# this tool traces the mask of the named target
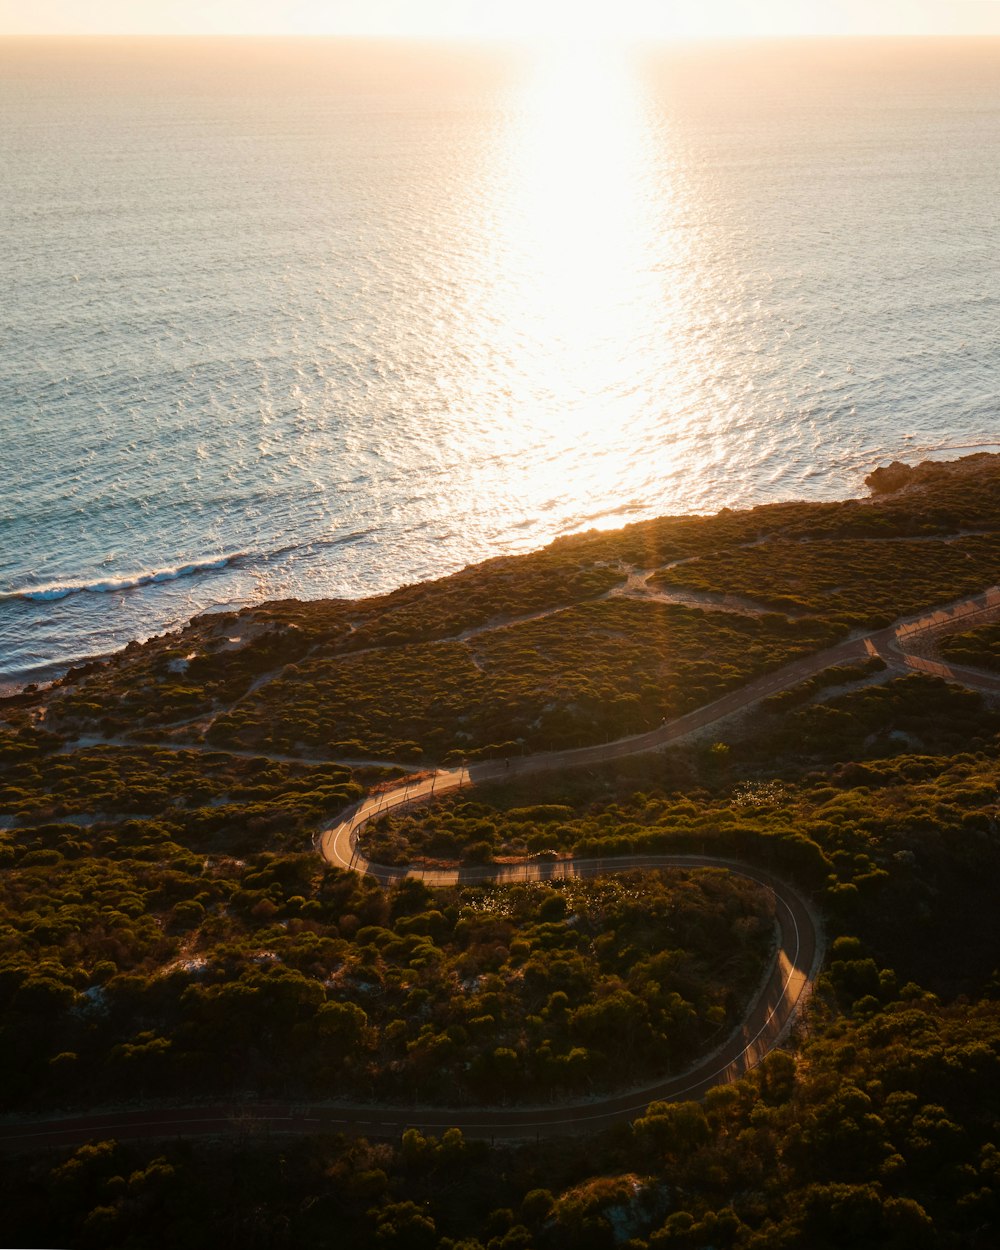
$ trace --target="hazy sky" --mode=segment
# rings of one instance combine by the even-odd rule
[[[267,34],[358,34],[439,36],[516,35],[556,35],[566,32],[688,36],[729,36],[751,34],[1000,34],[1000,0],[0,0],[0,34]]]

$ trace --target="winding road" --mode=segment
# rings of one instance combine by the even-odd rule
[[[369,862],[360,851],[358,839],[366,823],[384,813],[427,802],[458,788],[580,766],[594,766],[662,749],[752,708],[769,696],[788,689],[832,667],[861,662],[878,656],[893,673],[921,672],[956,682],[990,695],[1000,694],[1000,675],[945,663],[913,653],[912,647],[942,633],[1000,617],[1000,587],[991,587],[979,595],[965,598],[917,616],[903,618],[884,629],[846,640],[828,649],[804,656],[655,729],[602,744],[445,769],[398,782],[353,806],[335,823],[318,835],[317,846],[326,859],[336,866],[370,874],[384,882],[419,873],[428,884],[447,885],[470,879],[468,869],[436,871],[410,868],[389,868]],[[524,865],[507,870],[484,870],[499,880],[524,879]]]
[[[592,1131],[637,1118],[651,1102],[701,1098],[711,1087],[738,1079],[784,1039],[809,991],[823,958],[822,929],[812,906],[796,888],[756,866],[698,855],[629,856],[610,860],[574,858],[535,861],[512,865],[431,869],[380,866],[364,858],[362,836],[365,825],[381,813],[435,800],[437,796],[477,783],[613,760],[660,749],[737,713],[830,667],[879,655],[893,671],[925,671],[992,694],[1000,693],[1000,676],[942,664],[908,651],[915,640],[1000,614],[1000,587],[796,661],[655,730],[607,744],[434,772],[368,797],[317,836],[318,850],[335,867],[370,874],[386,884],[411,874],[436,887],[489,879],[509,883],[574,876],[587,877],[652,868],[715,869],[736,873],[760,884],[774,899],[777,943],[768,971],[738,1028],[717,1049],[683,1072],[613,1096],[559,1106],[435,1108],[337,1104],[310,1105],[245,1102],[183,1108],[140,1108],[77,1116],[0,1123],[0,1149],[19,1151],[76,1145],[97,1138],[133,1139],[233,1135],[253,1136],[351,1131],[378,1137],[394,1137],[409,1126],[433,1133],[457,1125],[468,1137],[517,1139]]]
[[[243,1102],[238,1104],[166,1109],[148,1108],[0,1125],[0,1149],[23,1151],[45,1147],[64,1147],[112,1137],[120,1140],[173,1137],[356,1132],[378,1137],[396,1137],[408,1127],[436,1133],[458,1126],[468,1138],[517,1139],[594,1131],[637,1118],[652,1101],[698,1099],[713,1086],[734,1080],[758,1063],[784,1037],[816,973],[822,954],[819,926],[811,907],[796,890],[760,868],[702,856],[662,855],[610,860],[577,860],[527,866],[532,877],[567,875],[593,876],[645,868],[713,868],[734,872],[757,882],[773,896],[778,942],[768,970],[740,1026],[714,1051],[683,1072],[613,1096],[563,1105],[440,1108],[336,1104],[310,1105]],[[489,870],[464,870],[462,880],[483,879]],[[526,879],[523,866],[517,880]]]

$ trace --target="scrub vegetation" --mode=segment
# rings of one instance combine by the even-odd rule
[[[880,482],[874,474],[872,500],[768,505],[706,517],[672,517],[559,539],[540,553],[494,559],[446,578],[371,599],[279,603],[198,618],[184,630],[126,648],[119,656],[74,670],[44,698],[47,725],[62,734],[163,735],[336,758],[370,752],[386,758],[440,760],[451,750],[475,756],[511,750],[511,741],[535,749],[602,741],[626,724],[642,728],[689,705],[688,691],[717,692],[784,663],[798,650],[818,650],[857,628],[875,628],[908,613],[977,591],[1000,579],[1000,468],[995,457],[980,454],[952,464],[926,464]],[[605,601],[636,568],[653,572],[648,589],[745,596],[775,610],[758,618],[644,601]],[[7,707],[8,716],[29,715],[43,697],[29,692]],[[906,490],[886,491],[901,480]]]
[[[195,856],[152,822],[128,821],[113,827],[46,826],[7,841],[8,865],[1,880],[0,1059],[19,1079],[5,1087],[3,1112],[96,1106],[113,1099],[219,1096],[334,1097],[445,1103],[554,1100],[652,1079],[687,1062],[734,1024],[761,975],[773,940],[773,922],[764,893],[744,879],[720,872],[631,874],[605,882],[431,891],[413,879],[387,891],[359,877],[325,867],[315,854],[259,854],[246,859]]]
[[[843,539],[837,541],[776,538],[763,544],[705,555],[663,574],[654,585],[710,592],[725,591],[762,600],[777,611],[818,615],[836,629],[877,629],[932,604],[942,603],[981,591],[1000,577],[1000,535],[992,534],[922,541]]]
[[[950,465],[896,466],[873,477],[873,502],[774,506],[704,518],[674,518],[560,540],[538,555],[493,561],[431,585],[357,603],[276,604],[211,618],[0,704],[0,1048],[8,1116],[129,1103],[347,1098],[463,1105],[581,1099],[660,1075],[707,1051],[732,1026],[769,963],[774,925],[766,895],[746,880],[714,870],[625,872],[595,880],[429,890],[415,878],[389,889],[325,866],[313,848],[317,829],[403,764],[590,742],[647,727],[847,634],[991,585],[1000,569],[1000,468],[991,456]],[[252,1121],[231,1141],[133,1144],[97,1140],[77,1150],[40,1150],[7,1159],[0,1184],[6,1238],[17,1245],[416,1247],[428,1250],[801,1250],[993,1247],[1000,1230],[1000,959],[995,902],[1000,873],[1000,713],[978,693],[925,675],[898,677],[878,661],[836,666],[773,696],[704,740],[609,765],[480,786],[367,827],[365,853],[382,861],[476,863],[691,851],[755,862],[795,881],[822,913],[830,947],[798,1033],[743,1080],[711,1090],[702,1103],[653,1104],[632,1124],[598,1135],[504,1147],[411,1130],[392,1142],[333,1136],[269,1140]],[[632,568],[660,570],[654,585],[748,596],[777,610],[752,615],[612,596]],[[942,656],[988,668],[996,626],[945,638]]]
[[[275,761],[262,757],[189,750],[170,750],[128,745],[101,745],[63,752],[50,735],[0,735],[0,754],[6,761],[0,772],[0,809],[21,825],[82,822],[84,826],[131,817],[154,819],[186,846],[201,852],[224,847],[238,854],[284,846],[298,848],[320,821],[344,808],[372,784],[397,775],[399,770],[374,768],[355,770],[336,765]]]
[[[389,1250],[633,1250],[885,1250],[944,1250],[991,1246],[999,1219],[1000,1168],[995,1103],[1000,1003],[946,1006],[913,986],[885,1005],[842,1020],[805,1041],[798,1056],[775,1053],[749,1078],[710,1091],[703,1103],[655,1104],[631,1127],[605,1135],[503,1148],[468,1140],[455,1128],[434,1138],[411,1129],[392,1144],[338,1136],[275,1143],[252,1132],[236,1143],[173,1143],[137,1146],[106,1141],[8,1166],[0,1183],[8,1230],[28,1236],[27,1245],[64,1244],[91,1250],[130,1245],[241,1246],[385,1247]]]
[[[533,621],[488,632],[467,642],[426,643],[335,659],[315,658],[295,666],[231,712],[217,718],[208,736],[212,744],[281,752],[329,750],[333,755],[452,761],[577,746],[644,730],[709,701],[758,674],[833,641],[830,632],[820,623],[791,622],[780,616],[766,619],[615,599],[568,608]]]
[[[943,638],[938,646],[943,659],[957,664],[995,671],[1000,670],[1000,625],[993,624],[967,631],[954,633]]]

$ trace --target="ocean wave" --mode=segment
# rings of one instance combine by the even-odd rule
[[[375,529],[369,528],[335,536],[319,537],[300,542],[290,543],[266,552],[255,553],[244,558],[255,564],[268,564],[299,553],[312,553],[317,551],[349,545],[373,538],[376,533]]]
[[[183,578],[221,570],[248,558],[248,553],[237,552],[209,560],[196,561],[170,568],[92,581],[51,583],[47,585],[21,588],[0,593],[0,601],[18,599],[36,602],[54,602],[80,593],[104,594],[121,592],[146,586],[175,581]]]
[[[300,553],[352,544],[371,537],[372,530],[360,530],[334,537],[320,538],[305,542],[288,544],[270,551],[255,552],[239,551],[211,559],[199,560],[164,569],[125,575],[119,577],[88,581],[55,582],[39,586],[28,586],[0,592],[0,601],[21,600],[43,603],[59,601],[81,593],[98,594],[117,593],[219,571],[231,566],[264,565]]]

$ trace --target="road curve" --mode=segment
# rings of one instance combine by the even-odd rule
[[[988,673],[915,655],[909,650],[914,642],[981,621],[1000,618],[1000,587],[989,587],[979,595],[967,597],[915,616],[905,617],[888,626],[792,661],[703,706],[650,730],[606,743],[440,770],[400,783],[359,803],[318,836],[317,844],[324,857],[337,866],[370,873],[384,880],[400,874],[368,863],[359,854],[351,839],[369,821],[385,811],[423,802],[460,787],[486,781],[504,781],[523,776],[581,766],[605,764],[623,758],[654,752],[751,708],[773,694],[787,690],[829,668],[880,657],[892,672],[931,674],[993,696],[1000,694],[1000,674]]]
[[[395,1136],[409,1126],[433,1133],[456,1125],[469,1137],[514,1139],[591,1131],[636,1118],[651,1102],[700,1098],[714,1086],[737,1079],[782,1041],[809,992],[823,957],[822,929],[810,904],[792,885],[755,866],[695,855],[630,856],[610,860],[568,859],[497,867],[469,866],[458,869],[429,870],[380,866],[365,859],[359,841],[365,824],[383,812],[434,800],[437,795],[479,782],[612,760],[656,750],[738,712],[829,667],[878,655],[894,670],[931,672],[991,694],[1000,693],[1000,677],[954,666],[946,666],[908,654],[907,645],[917,637],[943,632],[973,618],[1000,616],[1000,589],[993,587],[981,594],[802,658],[653,731],[593,747],[440,771],[363,800],[317,836],[317,846],[329,863],[344,869],[367,873],[386,883],[411,874],[440,886],[490,879],[509,883],[572,876],[586,877],[650,868],[716,868],[740,874],[762,885],[773,895],[778,941],[770,969],[740,1025],[719,1048],[683,1072],[611,1097],[560,1106],[461,1108],[380,1107],[373,1105],[313,1105],[249,1102],[180,1108],[144,1108],[70,1117],[0,1122],[0,1150],[21,1151],[72,1146],[96,1138],[137,1139],[232,1135],[252,1137],[350,1131],[378,1137]]]
[[[766,977],[758,989],[743,1020],[722,1045],[683,1072],[610,1097],[556,1106],[426,1108],[336,1104],[310,1106],[253,1102],[184,1108],[148,1108],[74,1117],[0,1124],[0,1149],[14,1151],[73,1146],[95,1138],[133,1139],[230,1135],[303,1134],[347,1131],[392,1138],[411,1126],[431,1133],[458,1126],[469,1138],[520,1139],[599,1130],[638,1117],[651,1101],[697,1099],[713,1086],[734,1080],[756,1065],[783,1038],[809,990],[822,956],[820,929],[811,907],[795,889],[761,868],[697,855],[648,855],[609,860],[580,860],[531,865],[517,880],[574,875],[593,876],[652,868],[713,868],[737,873],[760,884],[773,896],[778,940]],[[487,871],[478,868],[462,880],[483,879]]]

